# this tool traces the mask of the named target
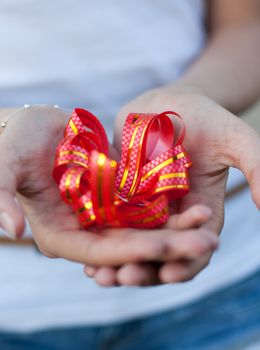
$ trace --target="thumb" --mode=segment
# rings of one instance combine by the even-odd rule
[[[13,239],[21,237],[23,233],[25,225],[24,215],[22,210],[15,199],[16,192],[17,186],[17,177],[15,173],[15,168],[12,164],[9,157],[8,152],[6,153],[0,152],[0,162],[1,166],[0,175],[0,233],[4,233],[9,237]],[[1,143],[0,147],[3,151],[3,146]]]
[[[239,132],[233,132],[233,139],[231,143],[231,158],[234,162],[231,165],[241,170],[244,174],[249,184],[253,200],[258,208],[260,209],[260,136],[258,132],[253,129],[244,122],[240,121],[240,128]]]
[[[259,210],[260,208],[260,164],[254,168],[251,173],[251,176],[249,182],[253,200],[258,208]]]

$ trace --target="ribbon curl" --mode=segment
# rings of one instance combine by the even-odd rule
[[[182,145],[184,139],[185,127],[175,142],[175,128],[171,118],[175,117],[182,118],[176,113],[171,111],[157,114],[132,113],[128,115],[123,129],[121,162],[117,162],[108,158],[108,140],[104,128],[97,118],[89,112],[83,109],[75,109],[72,114],[64,132],[64,137],[57,148],[53,176],[59,187],[62,199],[72,207],[82,227],[86,228],[93,224],[109,227],[129,227],[152,228],[162,226],[168,219],[169,215],[168,210],[169,200],[184,197],[189,191],[188,169],[191,165],[191,160]]]

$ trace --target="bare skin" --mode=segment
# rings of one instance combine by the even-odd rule
[[[50,108],[42,108],[37,111],[24,111],[16,115],[10,122],[0,138],[0,159],[1,163],[0,184],[0,213],[6,213],[0,226],[15,236],[21,235],[24,225],[23,213],[14,200],[15,194],[19,192],[19,200],[30,221],[34,237],[40,250],[49,257],[59,257],[79,262],[86,265],[85,271],[102,285],[145,285],[184,281],[192,278],[207,265],[213,252],[218,244],[218,236],[223,224],[223,206],[228,167],[234,166],[242,170],[247,177],[255,203],[260,208],[260,157],[256,151],[260,145],[259,135],[222,106],[237,112],[247,106],[258,93],[260,84],[258,65],[259,59],[250,60],[260,55],[260,50],[258,42],[259,24],[258,0],[232,0],[225,4],[225,12],[216,4],[224,1],[212,1],[211,32],[208,47],[182,79],[174,85],[149,91],[124,107],[119,114],[115,132],[115,146],[119,151],[122,123],[128,112],[158,112],[171,109],[175,110],[182,115],[187,126],[186,146],[191,154],[194,164],[191,172],[192,182],[192,194],[179,203],[179,214],[172,217],[163,229],[150,232],[130,229],[107,230],[98,234],[81,231],[77,221],[70,209],[60,199],[58,190],[51,176],[55,148],[61,137],[68,115]],[[234,17],[228,15],[239,5],[243,10]],[[237,84],[233,77],[239,77],[244,84]],[[246,32],[246,38],[242,40],[240,34]],[[228,49],[232,43],[232,51]]]
[[[174,84],[161,89],[157,89],[146,93],[125,106],[119,114],[115,134],[115,145],[119,150],[123,121],[129,111],[150,111],[177,110],[183,117],[188,129],[186,143],[193,157],[194,165],[191,172],[192,178],[192,194],[181,202],[180,211],[196,203],[202,203],[207,205],[212,209],[213,215],[203,226],[210,227],[217,235],[221,230],[224,218],[223,205],[226,179],[229,166],[237,167],[245,173],[251,188],[253,198],[259,208],[259,160],[255,150],[259,148],[259,138],[257,134],[243,123],[233,114],[229,113],[226,109],[231,110],[235,113],[241,111],[253,102],[260,94],[260,73],[259,69],[260,47],[260,3],[256,0],[232,0],[227,2],[223,0],[213,0],[208,2],[208,11],[207,22],[209,33],[208,43],[201,55],[179,81]],[[174,264],[167,265],[167,279],[164,273],[166,267],[149,268],[145,276],[145,266],[140,264],[129,272],[128,266],[106,269],[86,268],[85,272],[95,278],[97,282],[103,285],[122,284],[138,284],[136,276],[141,275],[147,281],[153,282],[156,274],[162,283],[167,282],[182,281],[193,277],[209,263],[209,257],[201,259],[199,263],[184,262],[177,265],[178,274]],[[252,151],[248,152],[248,146]]]
[[[226,183],[229,166],[239,168],[245,175],[250,185],[252,196],[256,204],[260,209],[260,153],[255,151],[260,148],[259,134],[239,119],[207,97],[194,93],[187,93],[173,94],[173,89],[158,89],[145,94],[129,104],[121,112],[119,120],[130,111],[157,112],[164,110],[176,110],[181,113],[187,128],[187,136],[185,145],[193,160],[193,166],[190,172],[191,182],[191,193],[179,201],[178,212],[184,216],[186,211],[199,204],[211,208],[212,214],[208,219],[201,223],[200,227],[208,229],[218,235],[222,229],[224,217],[224,202]],[[136,275],[146,276],[146,282],[150,278],[151,284],[155,279],[155,274],[159,283],[178,282],[192,278],[208,264],[211,256],[210,254],[204,254],[197,259],[185,261],[176,261],[163,265],[150,266],[138,264],[138,267],[130,264],[132,273],[127,265],[110,269],[101,269],[91,270],[90,275],[95,278],[97,282],[103,285],[116,284],[138,284]],[[180,228],[172,216],[167,224],[168,228]],[[196,222],[189,221],[189,228],[196,227]],[[119,138],[116,133],[115,144],[119,146]],[[118,136],[121,132],[121,124],[118,122]],[[88,268],[84,271],[88,274]],[[133,276],[131,280],[129,273]]]
[[[62,112],[51,108],[40,108],[20,112],[9,122],[0,139],[1,159],[0,190],[0,211],[6,213],[13,224],[13,231],[19,237],[23,231],[24,225],[24,218],[22,210],[17,205],[14,198],[17,191],[19,200],[30,222],[35,240],[42,253],[49,257],[60,257],[86,264],[98,266],[110,266],[149,261],[171,261],[175,259],[186,259],[195,258],[205,253],[210,253],[217,247],[217,239],[208,229],[202,228],[187,229],[181,236],[178,231],[167,228],[161,230],[155,230],[148,235],[146,231],[130,229],[112,229],[97,233],[82,231],[74,214],[71,210],[61,199],[57,186],[52,178],[53,161],[56,147],[61,138],[68,116]],[[204,208],[198,207],[199,215],[198,220],[205,220],[212,214]],[[6,227],[2,221],[2,227],[10,232],[10,225]]]

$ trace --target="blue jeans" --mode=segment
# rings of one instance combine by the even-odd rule
[[[24,334],[0,332],[0,350],[127,350],[221,350],[246,349],[247,345],[256,341],[260,341],[260,270],[257,273],[240,282],[191,304],[172,310],[115,325],[56,329]]]

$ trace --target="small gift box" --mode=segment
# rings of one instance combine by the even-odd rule
[[[53,176],[59,187],[62,199],[72,207],[82,227],[86,228],[93,224],[105,227],[129,227],[152,228],[162,226],[167,220],[169,215],[168,210],[170,200],[180,198],[187,194],[189,190],[188,170],[191,165],[191,159],[182,145],[185,133],[184,127],[176,141],[173,117],[182,119],[177,113],[170,111],[157,114],[132,113],[127,116],[123,130],[122,141],[121,160],[117,162],[108,157],[108,141],[105,130],[97,118],[89,112],[83,109],[75,109],[72,114],[66,127],[64,136],[57,148]]]

